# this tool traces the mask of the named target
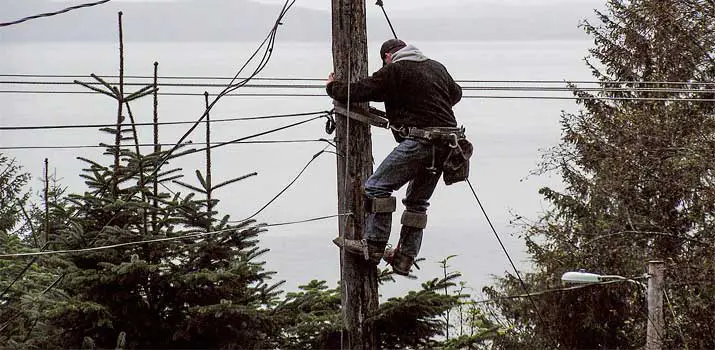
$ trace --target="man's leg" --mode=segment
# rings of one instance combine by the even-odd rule
[[[413,140],[405,140],[398,145],[384,160],[366,182],[364,188],[368,210],[365,227],[364,243],[346,241],[338,244],[355,253],[358,248],[366,255],[370,255],[370,260],[374,263],[379,263],[378,252],[382,253],[389,239],[392,222],[392,213],[396,208],[388,208],[389,202],[395,202],[391,194],[414,178],[416,174],[420,174],[431,163],[432,149],[431,145],[426,144]],[[352,247],[357,249],[348,249]]]
[[[407,190],[406,197],[403,201],[406,209],[401,218],[401,226],[400,239],[397,248],[392,254],[391,263],[393,267],[393,271],[402,275],[407,275],[414,260],[417,257],[421,247],[423,231],[427,223],[427,217],[426,213],[429,205],[429,200],[433,193],[440,178],[441,172],[432,173],[427,171],[423,171],[410,182]]]

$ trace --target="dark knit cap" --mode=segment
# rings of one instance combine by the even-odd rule
[[[383,61],[385,60],[386,53],[393,53],[406,46],[406,43],[401,40],[397,39],[389,39],[382,44],[380,51],[380,56]]]

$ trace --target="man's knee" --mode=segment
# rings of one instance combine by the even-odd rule
[[[375,182],[368,179],[364,185],[364,194],[368,197],[379,198],[386,197],[390,197],[393,191],[387,189]]]
[[[427,224],[427,214],[410,211],[404,211],[401,220],[401,224],[404,226],[420,229],[424,229]]]

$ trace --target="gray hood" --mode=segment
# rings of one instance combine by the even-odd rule
[[[407,61],[422,62],[430,59],[424,55],[417,47],[408,44],[408,45],[394,53],[392,57],[392,61],[393,63],[401,61]]]

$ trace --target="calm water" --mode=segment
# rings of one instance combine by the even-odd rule
[[[520,268],[529,269],[522,243],[516,237],[518,230],[508,224],[515,213],[534,220],[544,205],[536,190],[546,185],[559,186],[558,178],[527,177],[540,159],[540,150],[555,145],[559,139],[561,110],[574,111],[578,108],[571,100],[509,99],[464,99],[456,108],[459,120],[466,128],[475,148],[471,179],[495,226]],[[428,55],[443,62],[457,80],[588,80],[591,76],[582,61],[589,43],[581,41],[543,41],[539,42],[502,42],[414,43]],[[426,279],[441,275],[437,261],[455,253],[458,257],[451,260],[452,268],[463,273],[470,286],[478,290],[495,275],[501,275],[511,268],[466,184],[446,187],[441,183],[432,203],[422,254],[427,260],[418,274]],[[254,171],[260,175],[223,188],[215,195],[222,200],[218,209],[238,219],[251,215],[286,185],[323,145],[317,144],[234,145],[216,149],[213,158],[215,183]],[[339,254],[330,241],[338,232],[335,219],[307,224],[270,228],[261,242],[272,251],[266,255],[267,267],[278,272],[277,278],[286,280],[288,290],[313,279],[324,279],[333,284],[339,279]],[[154,61],[158,61],[161,76],[232,76],[255,47],[254,43],[130,43],[126,47],[126,75],[151,75]],[[0,44],[0,74],[116,75],[118,71],[117,43],[48,43]],[[116,116],[116,104],[106,96],[67,94],[18,94],[0,93],[0,124],[8,125],[112,123]],[[273,223],[330,215],[336,212],[335,158],[329,153],[316,160],[297,183],[258,217],[259,221]],[[263,73],[263,77],[323,78],[331,71],[332,61],[329,43],[278,43],[273,59]],[[324,110],[332,108],[328,97],[228,97],[219,102],[212,112],[212,119]],[[77,174],[83,165],[76,156],[100,159],[101,149],[68,150],[15,150],[2,152],[18,159],[35,177],[32,187],[39,188],[43,159],[47,157],[54,172],[72,191],[81,192],[84,185]],[[112,140],[92,129],[65,129],[48,131],[0,131],[0,146],[91,145]],[[204,97],[166,96],[160,99],[160,120],[196,120],[203,113]],[[293,120],[220,123],[212,132],[214,141],[225,141],[286,124]],[[322,120],[267,136],[262,139],[312,139],[327,137]],[[395,146],[392,136],[384,130],[373,130],[373,153],[378,163]],[[187,182],[197,183],[193,169],[204,167],[203,155],[184,158],[172,164],[183,168]],[[151,98],[133,104],[133,111],[139,122],[151,121]],[[175,143],[188,125],[162,127],[160,142]],[[419,282],[400,279],[398,284],[384,287],[383,295],[391,296],[411,288],[419,288]],[[22,89],[81,90],[71,85],[40,87],[1,84],[0,90]],[[139,135],[143,142],[151,142],[151,128],[142,128]],[[203,142],[204,132],[201,126],[189,138],[195,142]],[[371,69],[376,69],[379,62],[374,56],[370,58]],[[251,89],[244,92],[287,92]],[[471,95],[485,95],[489,92],[467,91]],[[187,91],[167,88],[163,92]],[[318,89],[303,92],[323,93]],[[220,86],[208,91],[219,92]]]

